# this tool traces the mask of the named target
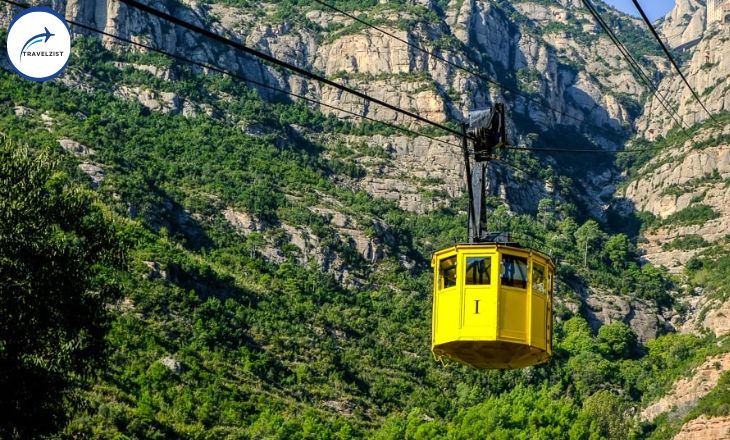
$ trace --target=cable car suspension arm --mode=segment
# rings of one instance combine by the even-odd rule
[[[504,105],[498,102],[493,109],[489,117],[476,121],[470,121],[470,128],[473,132],[474,152],[474,167],[471,167],[467,144],[467,136],[463,137],[463,146],[465,162],[465,170],[467,177],[467,190],[469,198],[468,227],[469,243],[477,243],[491,241],[495,241],[496,237],[491,237],[487,228],[487,209],[486,204],[487,190],[486,181],[489,162],[494,159],[494,150],[507,146]],[[465,124],[462,129],[466,129]],[[477,191],[473,191],[475,186]]]

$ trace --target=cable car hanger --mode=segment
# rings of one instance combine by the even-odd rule
[[[489,162],[495,159],[495,151],[507,145],[504,104],[496,104],[487,117],[487,112],[472,114],[469,121],[471,133],[467,135],[467,124],[462,124],[463,149],[469,201],[468,218],[468,243],[460,244],[435,252],[431,262],[434,271],[432,337],[432,350],[437,359],[447,358],[475,368],[486,369],[521,368],[546,362],[552,357],[552,312],[555,265],[548,255],[521,245],[505,232],[487,232],[486,181]],[[473,139],[473,164],[468,146],[469,138]]]
[[[468,243],[494,242],[502,238],[509,242],[509,237],[505,237],[498,233],[488,233],[487,228],[486,185],[486,176],[489,162],[495,159],[495,149],[507,146],[505,115],[503,103],[496,103],[488,118],[470,117],[469,124],[474,131],[473,140],[474,167],[472,171],[468,146],[467,123],[462,123],[462,147],[465,163],[465,168],[467,179],[466,183],[469,200],[468,221]],[[474,187],[478,189],[474,193]]]

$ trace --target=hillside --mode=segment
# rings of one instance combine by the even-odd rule
[[[612,149],[641,145],[662,146],[661,152],[591,158],[503,151],[502,158],[522,170],[495,162],[490,174],[491,228],[527,235],[558,260],[555,355],[548,365],[508,371],[480,371],[435,361],[429,350],[431,314],[431,252],[466,239],[462,153],[457,138],[436,133],[385,109],[275,69],[113,1],[53,2],[67,17],[122,37],[145,42],[366,117],[409,126],[413,135],[298,100],[76,28],[72,59],[64,76],[45,84],[29,83],[11,72],[7,60],[0,61],[0,128],[4,152],[21,145],[57,160],[48,171],[92,192],[129,247],[129,266],[115,271],[121,297],[113,304],[106,367],[75,378],[81,404],[64,403],[69,420],[47,429],[72,438],[664,438],[726,423],[728,330],[727,183],[728,90],[712,82],[726,74],[725,45],[706,64],[703,50],[726,43],[726,28],[710,28],[688,62],[689,73],[721,125],[719,129],[695,110],[640,22],[599,3],[599,8],[666,93],[674,98],[694,137],[687,142],[661,112],[578,1],[339,1],[335,4],[411,41],[426,41],[440,56],[496,79],[513,90],[502,89],[309,1],[255,2],[246,1],[157,2],[154,6],[437,121],[453,124],[499,101],[508,104],[510,140],[517,146]],[[697,382],[693,373],[715,368],[714,383],[677,405],[673,399]],[[15,10],[0,5],[1,40]]]

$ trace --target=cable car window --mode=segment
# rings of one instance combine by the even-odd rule
[[[466,257],[466,274],[465,285],[489,285],[491,282],[490,278],[491,274],[491,257]]]
[[[546,271],[544,266],[538,263],[533,262],[532,271],[532,288],[533,292],[538,292],[544,294],[548,291],[549,281],[546,275]]]
[[[456,285],[456,277],[457,269],[456,271],[457,263],[456,256],[452,256],[447,258],[440,260],[439,267],[440,270],[439,285],[441,289],[452,287]]]
[[[528,266],[526,258],[503,254],[501,264],[501,283],[505,286],[516,287],[526,289],[527,285],[527,272]]]

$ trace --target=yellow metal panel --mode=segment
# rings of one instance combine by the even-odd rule
[[[546,320],[547,316],[546,301],[545,296],[539,293],[533,293],[531,308],[531,336],[530,344],[541,349],[546,349],[547,341],[546,337],[547,327]]]
[[[499,338],[517,342],[526,342],[527,336],[527,329],[526,325],[527,315],[527,295],[526,291],[507,287],[501,287],[499,295],[499,311],[498,332]]]
[[[496,315],[490,307],[490,299],[496,297],[496,287],[484,286],[478,287],[469,287],[465,288],[463,310],[464,322],[462,334],[465,337],[476,340],[483,340],[494,339],[494,329],[496,326]]]
[[[555,271],[555,267],[553,263],[549,258],[543,257],[544,263],[546,263],[547,271],[547,277],[546,310],[546,351],[550,357],[552,354],[553,318],[553,295]]]
[[[438,292],[438,304],[436,314],[437,318],[435,321],[435,332],[437,342],[444,341],[453,340],[457,338],[460,330],[460,312],[459,314],[460,297],[459,292],[457,287],[452,287]]]
[[[446,252],[442,251],[438,255],[434,257],[433,263],[435,267],[434,274],[434,312],[432,330],[434,344],[455,339],[458,337],[460,326],[460,319],[459,306],[461,302],[461,289],[459,283],[461,277],[457,277],[457,285],[447,288],[440,288],[439,276],[440,272],[439,264],[441,260],[448,258],[456,253],[451,249]]]
[[[433,269],[432,285],[432,343],[432,348],[436,340],[436,328],[438,317],[437,309],[438,305],[437,275],[438,273],[435,267],[435,262],[432,257],[431,266],[434,270]]]
[[[477,340],[496,340],[496,309],[497,285],[494,268],[497,264],[497,254],[493,252],[493,249],[482,246],[460,252],[460,259],[463,290],[463,297],[462,310],[463,324],[460,339]],[[475,285],[466,285],[467,261],[470,258],[483,257],[489,259],[489,284]]]
[[[492,244],[459,245],[435,253],[432,260],[434,271],[434,292],[432,346],[434,353],[477,368],[519,368],[547,361],[551,356],[552,310],[552,282],[554,274],[554,265],[545,255],[522,248]],[[502,285],[500,277],[500,254],[527,258],[526,289]],[[490,284],[466,284],[466,257],[492,255]],[[452,279],[454,272],[448,272],[449,279],[455,281],[454,287],[439,288],[439,261],[457,254],[456,280]],[[548,289],[536,288],[533,293],[533,266],[536,262],[545,267]],[[472,276],[478,277],[482,283],[483,277],[472,272]],[[547,290],[544,294],[537,290]],[[479,305],[477,314],[477,300]]]
[[[527,342],[528,334],[528,290],[504,285],[500,273],[499,284],[499,299],[498,330],[497,332],[499,339],[517,342]],[[510,252],[506,253],[500,250],[500,269],[501,271],[502,261],[505,255],[509,256],[527,258],[529,255],[526,251],[510,249]],[[528,275],[529,273],[529,259],[528,261]]]

